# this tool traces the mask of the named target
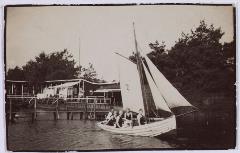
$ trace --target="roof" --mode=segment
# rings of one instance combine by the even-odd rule
[[[80,81],[76,81],[78,82],[69,82],[62,84],[54,86],[52,87],[55,88],[62,88],[71,87],[75,85],[80,83]]]
[[[10,82],[19,83],[26,83],[30,81],[23,81],[11,80],[6,80],[6,82]]]
[[[92,84],[101,85],[107,85],[116,84],[120,82],[108,82],[102,83],[96,82],[92,82],[85,79],[81,79],[83,78],[79,79],[74,79],[60,80],[53,80],[43,81],[46,83],[62,82],[69,82],[84,81]],[[18,83],[16,82],[22,83],[26,83],[31,81],[24,81],[10,80],[6,80],[6,82],[11,82]]]
[[[83,81],[93,84],[104,85],[111,84],[115,84],[119,82],[107,82],[103,83],[97,82],[88,81],[88,80],[80,78],[81,79],[75,79],[61,80],[51,80],[45,81],[46,83],[61,82],[68,82],[79,81]]]
[[[100,85],[98,89],[120,89],[120,84],[118,83],[112,83],[114,84],[110,84]]]
[[[99,89],[93,92],[96,92],[94,93],[107,92],[120,92],[122,90],[120,89]]]

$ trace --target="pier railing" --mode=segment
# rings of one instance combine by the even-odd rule
[[[53,97],[49,98],[39,99],[35,96],[9,95],[6,98],[7,109],[6,110],[10,120],[14,119],[14,113],[17,113],[16,112],[13,108],[17,106],[22,105],[26,106],[31,109],[30,113],[31,111],[34,121],[37,117],[37,113],[40,113],[41,111],[55,113],[54,118],[58,119],[59,115],[58,116],[59,112],[66,112],[67,114],[72,113],[77,113],[84,114],[81,116],[88,116],[88,114],[90,114],[95,117],[96,117],[96,113],[105,113],[110,110],[111,104],[111,100],[110,98],[98,97],[76,98],[57,98]]]
[[[6,100],[10,100],[8,99],[14,100],[20,102],[25,99],[25,100],[30,99],[37,99],[37,100],[38,101],[42,103],[48,103],[46,104],[56,103],[58,101],[64,101],[66,103],[70,103],[74,102],[81,103],[85,103],[92,104],[90,103],[105,104],[111,104],[111,98],[98,97],[94,97],[88,98],[90,97],[84,98],[61,98],[57,97],[45,98],[39,99],[38,100],[36,96],[30,95],[26,96],[18,95],[7,95]]]

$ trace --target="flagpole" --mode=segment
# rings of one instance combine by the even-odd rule
[[[78,47],[79,49],[79,73],[81,73],[81,69],[80,58],[80,36],[79,39],[79,43],[78,41],[79,45]]]

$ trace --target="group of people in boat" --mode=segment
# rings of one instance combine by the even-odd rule
[[[133,125],[135,125],[133,121],[134,121],[133,114],[129,108],[127,108],[125,112],[125,114],[123,110],[116,111],[118,110],[111,109],[111,110],[106,117],[105,121],[102,123],[111,126],[113,126],[117,128],[126,127],[133,127]],[[140,108],[137,117],[137,125],[141,125],[145,124],[145,116],[143,114],[143,110],[141,109]]]

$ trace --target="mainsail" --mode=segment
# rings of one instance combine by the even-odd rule
[[[120,56],[118,56],[119,61],[120,75],[120,84],[122,97],[123,109],[129,108],[133,111],[137,113],[139,109],[143,109],[143,112],[145,112],[143,101],[142,93],[141,88],[140,80],[136,64],[135,64],[128,60]]]
[[[170,108],[172,108],[182,106],[192,106],[177,90],[164,76],[151,61],[146,55],[144,55],[146,62],[149,68],[151,74],[155,83],[161,94]]]
[[[149,84],[151,91],[154,102],[157,109],[160,109],[166,111],[171,112],[171,111],[165,101],[158,89],[152,78],[145,65],[144,64],[143,62],[144,73],[145,72],[147,80]]]

